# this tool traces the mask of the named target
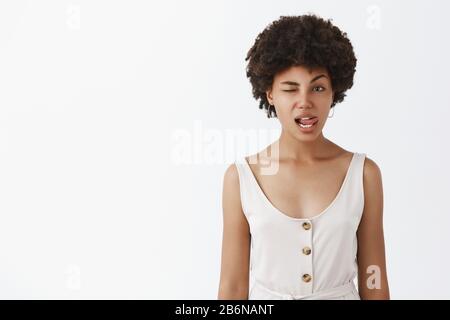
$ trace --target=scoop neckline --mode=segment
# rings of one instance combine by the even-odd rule
[[[276,207],[266,195],[259,184],[245,156],[244,161],[245,165],[249,171],[253,181],[257,188],[259,193],[264,200],[264,201],[268,207],[283,217],[295,221],[311,221],[318,218],[322,216],[329,211],[334,205],[340,197],[343,190],[346,185],[349,178],[349,175],[357,154],[358,153],[354,152],[353,153],[344,178],[339,190],[334,198],[328,206],[323,210],[319,213],[311,217],[307,218],[298,218],[290,216],[285,213]]]

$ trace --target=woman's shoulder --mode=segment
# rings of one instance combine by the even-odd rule
[[[381,172],[380,168],[376,162],[375,160],[368,156],[366,152],[360,151],[353,151],[347,150],[339,146],[336,147],[340,150],[339,151],[337,157],[341,158],[343,159],[348,157],[349,158],[353,157],[353,155],[356,155],[363,158],[364,163],[363,168],[364,176],[365,180],[375,180],[381,177]]]
[[[364,167],[363,165],[365,175],[371,176],[371,177],[375,175],[380,174],[380,169],[377,163],[372,158],[368,156],[366,152],[360,151],[351,151],[345,150],[342,154],[343,157],[351,157],[354,155],[356,155],[363,158],[364,163]]]
[[[372,181],[377,180],[381,180],[381,170],[379,166],[373,159],[369,157],[365,154],[364,169],[363,171],[364,175],[364,179]]]

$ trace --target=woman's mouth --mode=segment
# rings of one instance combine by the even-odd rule
[[[310,132],[314,130],[315,126],[318,122],[319,119],[316,117],[304,117],[300,118],[296,118],[295,121],[296,123],[299,127],[302,132]]]

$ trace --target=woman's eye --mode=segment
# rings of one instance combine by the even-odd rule
[[[325,87],[321,86],[316,86],[318,87],[314,87],[313,90],[313,91],[317,92],[321,92],[325,90]],[[281,91],[288,92],[294,92],[298,90],[296,89],[292,89],[290,90],[283,90]]]
[[[315,86],[313,90],[316,91],[320,92],[325,90],[325,88],[321,86],[317,86],[316,88]],[[320,90],[315,90],[318,89]]]

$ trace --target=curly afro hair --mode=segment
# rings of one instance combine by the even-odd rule
[[[269,104],[265,92],[271,88],[275,74],[292,66],[302,65],[310,68],[323,67],[327,70],[331,78],[331,82],[334,93],[331,109],[338,103],[344,101],[345,91],[353,87],[353,79],[356,68],[356,59],[351,42],[347,39],[347,34],[332,24],[329,20],[325,20],[313,14],[308,14],[299,16],[283,16],[266,27],[257,37],[252,47],[248,52],[245,61],[249,61],[247,66],[246,73],[251,83],[253,95],[256,100],[260,99],[259,109],[265,109],[269,118],[276,115],[275,108]]]

